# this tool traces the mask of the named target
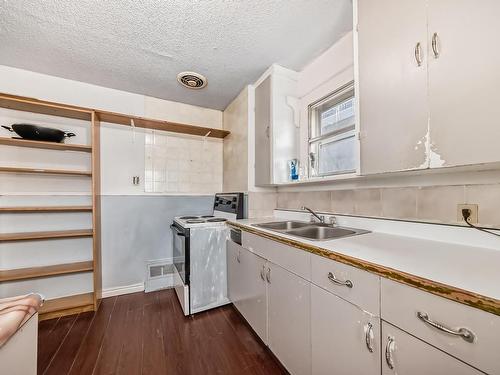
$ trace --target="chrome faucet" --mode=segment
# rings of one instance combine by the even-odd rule
[[[325,219],[324,216],[320,216],[317,214],[311,209],[305,206],[302,206],[301,210],[306,210],[308,211],[322,223],[325,223]]]

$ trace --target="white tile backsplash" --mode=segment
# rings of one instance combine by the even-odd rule
[[[223,141],[216,139],[206,139],[195,136],[180,135],[152,130],[145,135],[145,191],[156,193],[213,193],[222,191],[223,159]]]

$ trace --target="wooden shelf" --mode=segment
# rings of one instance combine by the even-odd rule
[[[180,133],[201,136],[205,136],[222,139],[231,133],[225,130],[191,125],[177,123],[159,120],[156,120],[139,117],[116,113],[103,111],[96,111],[97,116],[101,122],[113,123],[122,125],[131,126],[131,120],[134,120],[134,124],[136,127]]]
[[[193,125],[183,124],[161,120],[151,119],[141,117],[89,108],[75,106],[39,100],[34,98],[24,97],[0,93],[0,107],[23,111],[45,114],[63,117],[87,120],[92,121],[92,113],[99,121],[123,125],[131,126],[131,120],[134,120],[134,125],[138,127],[200,136],[205,136],[222,139],[231,133],[225,130]]]
[[[79,262],[62,264],[47,266],[25,268],[6,270],[0,271],[0,282],[21,280],[45,277],[69,274],[75,273],[88,272],[93,270],[93,261],[85,261],[83,262]]]
[[[33,232],[8,233],[0,234],[0,242],[24,241],[33,240],[43,240],[54,239],[69,238],[90,237],[94,235],[92,229],[85,229],[83,230],[73,230],[55,231]]]
[[[51,174],[56,175],[79,176],[92,176],[92,173],[88,171],[68,170],[44,169],[46,168],[31,168],[9,167],[0,167],[0,172],[14,173],[37,174]]]
[[[44,149],[55,150],[68,151],[85,152],[92,153],[92,146],[86,145],[69,144],[52,142],[37,141],[21,139],[2,137],[0,137],[0,144],[4,145],[20,147],[24,147]]]
[[[31,213],[60,212],[92,212],[92,206],[53,206],[21,207],[17,206],[15,207],[0,207],[0,213]]]
[[[92,111],[91,109],[62,104],[39,100],[31,98],[7,94],[0,94],[0,107],[26,112],[30,112],[61,117],[84,120],[91,121]]]
[[[39,311],[39,320],[45,320],[61,316],[79,313],[86,311],[94,310],[93,293],[86,293],[84,294],[74,295],[45,301],[45,302]]]

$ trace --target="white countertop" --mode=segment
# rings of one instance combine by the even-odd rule
[[[325,250],[355,258],[450,286],[479,294],[483,296],[500,300],[500,250],[484,247],[472,246],[468,244],[460,244],[378,232],[369,233],[356,236],[324,241],[313,241],[251,226],[253,224],[274,221],[281,221],[285,219],[277,217],[273,218],[235,220],[239,224],[277,236],[290,239],[298,243],[315,246]],[[367,229],[357,225],[357,229]],[[500,248],[500,238],[498,242]]]

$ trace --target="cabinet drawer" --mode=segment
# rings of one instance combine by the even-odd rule
[[[380,305],[380,278],[376,275],[367,272],[317,255],[311,255],[311,270],[312,282],[317,285],[375,315],[379,317]],[[345,284],[353,285],[351,287]]]
[[[310,262],[311,254],[305,251],[297,249],[287,245],[271,240],[246,232],[242,232],[242,246],[254,253],[282,267],[283,268],[296,274],[307,280],[310,280]]]
[[[447,354],[395,327],[385,322],[382,322],[382,363],[382,375],[404,374],[405,375],[479,375],[483,373]]]
[[[442,298],[408,286],[385,279],[381,280],[381,315],[382,319],[391,323],[419,338],[489,374],[500,374],[500,361],[497,350],[500,346],[500,317],[459,303]],[[460,328],[468,330],[474,335],[473,341],[469,342],[461,336],[448,333],[425,322],[425,318],[457,332]]]

